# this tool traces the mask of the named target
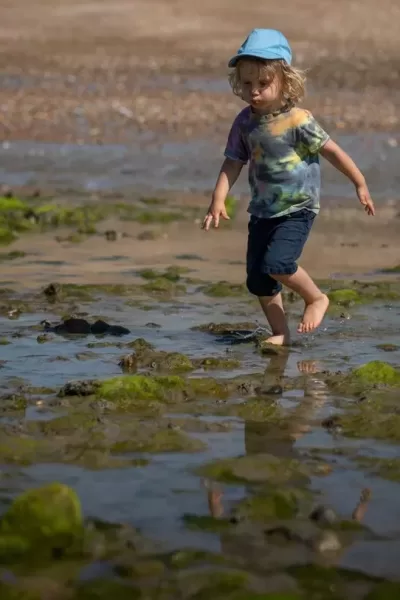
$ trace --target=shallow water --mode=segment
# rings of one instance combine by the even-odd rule
[[[12,186],[49,186],[55,190],[118,191],[140,190],[147,193],[160,190],[186,190],[207,191],[213,188],[220,163],[223,157],[223,146],[204,140],[185,142],[157,141],[151,136],[136,136],[130,145],[83,145],[44,143],[27,141],[5,142],[0,146],[0,183]],[[400,157],[400,142],[398,137],[385,134],[338,135],[336,140],[349,152],[363,171],[369,183],[371,193],[376,200],[397,199],[400,179],[398,168]],[[345,179],[330,166],[323,163],[323,198],[351,198],[354,192]],[[249,193],[244,171],[235,187],[235,194]]]
[[[373,360],[386,360],[395,365],[400,365],[400,348],[388,354],[377,348],[378,343],[399,343],[400,305],[396,303],[369,305],[352,311],[351,319],[328,317],[321,331],[301,339],[297,335],[292,351],[287,355],[275,357],[262,356],[251,342],[232,346],[217,341],[215,336],[190,328],[209,322],[236,322],[235,318],[225,313],[234,307],[251,315],[253,310],[247,301],[223,299],[211,302],[200,294],[172,302],[156,303],[151,311],[126,305],[125,298],[103,297],[93,304],[84,304],[84,310],[90,314],[103,315],[110,323],[123,325],[131,330],[131,335],[114,340],[125,343],[141,336],[161,350],[179,351],[193,357],[228,356],[240,359],[240,367],[231,371],[211,371],[212,376],[226,378],[264,372],[270,366],[278,376],[290,378],[302,377],[294,389],[286,389],[276,395],[276,402],[289,411],[300,409],[310,395],[314,399],[301,415],[310,423],[310,430],[293,443],[292,450],[299,456],[314,448],[322,449],[327,457],[340,448],[353,448],[365,456],[399,457],[399,446],[366,439],[350,440],[340,435],[333,436],[320,425],[321,419],[334,413],[337,400],[315,374],[306,372],[307,365],[313,365],[315,370],[344,371]],[[221,537],[217,534],[187,529],[182,519],[185,513],[207,515],[207,499],[199,476],[193,472],[194,468],[217,458],[235,457],[252,451],[248,444],[248,423],[239,418],[215,417],[201,417],[209,422],[232,421],[231,431],[190,434],[206,442],[207,450],[193,454],[175,453],[148,455],[150,465],[143,467],[90,471],[80,467],[56,464],[6,467],[7,476],[0,480],[0,502],[4,502],[22,489],[55,480],[65,482],[77,490],[86,514],[110,521],[129,522],[168,548],[193,547],[221,551]],[[86,344],[97,341],[94,336],[68,337],[53,335],[48,343],[38,344],[36,326],[44,319],[58,321],[50,306],[48,312],[23,314],[17,319],[0,318],[0,338],[6,338],[12,343],[0,347],[0,360],[5,361],[1,369],[1,386],[3,390],[15,388],[20,380],[34,386],[46,386],[57,389],[70,380],[112,377],[121,373],[117,360],[127,351],[119,347],[88,348]],[[345,518],[349,518],[362,488],[372,489],[373,499],[363,522],[376,534],[396,541],[379,542],[383,548],[378,550],[371,542],[357,542],[342,554],[339,564],[398,579],[397,564],[392,555],[400,542],[400,510],[398,500],[400,485],[368,474],[355,466],[349,458],[337,457],[330,474],[312,479],[312,488],[321,494],[322,501],[332,507]],[[229,508],[248,493],[244,485],[223,486],[225,508]],[[52,418],[53,412],[44,399],[42,408],[28,407],[25,418],[31,420]],[[292,327],[300,312],[300,306],[295,305],[291,312]],[[372,558],[376,552],[385,554],[386,560],[372,564]],[[87,351],[95,353],[80,361],[75,355]],[[268,442],[266,451],[271,452],[274,443]],[[147,323],[157,323],[159,328],[147,327]]]

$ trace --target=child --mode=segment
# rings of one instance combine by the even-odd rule
[[[291,342],[281,297],[282,283],[301,296],[305,303],[305,310],[298,328],[299,333],[309,333],[321,324],[329,303],[328,297],[319,289],[304,269],[295,264],[301,254],[315,218],[319,211],[320,180],[319,153],[354,183],[359,200],[369,215],[375,215],[375,210],[364,177],[352,160],[327,134],[308,111],[295,107],[304,94],[304,75],[291,66],[292,50],[283,34],[275,30],[254,29],[228,64],[232,69],[230,81],[234,93],[239,96],[249,105],[238,114],[231,128],[225,152],[225,157],[202,228],[208,231],[212,222],[218,228],[220,218],[228,219],[225,206],[227,194],[236,181],[244,165],[249,162],[249,181],[251,193],[247,257],[247,288],[258,297],[273,334],[268,341],[277,345],[286,345]]]

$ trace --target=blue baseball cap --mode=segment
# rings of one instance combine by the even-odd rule
[[[263,59],[281,59],[286,61],[286,63],[291,64],[292,56],[292,52],[289,43],[283,34],[279,31],[271,29],[253,29],[239,49],[236,55],[229,60],[228,67],[234,67],[239,59],[243,57],[251,57]]]

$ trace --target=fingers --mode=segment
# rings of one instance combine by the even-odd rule
[[[221,212],[210,213],[209,211],[205,217],[202,224],[202,228],[206,231],[208,231],[209,230],[212,223],[214,220],[214,228],[218,228],[219,227],[220,219],[221,217],[226,220],[230,220],[230,218],[227,213],[226,211],[219,211]]]
[[[213,216],[209,213],[208,212],[204,219],[202,225],[202,229],[205,229],[203,230],[208,231],[212,222],[213,218]]]

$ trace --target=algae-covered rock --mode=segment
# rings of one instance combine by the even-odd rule
[[[204,358],[195,360],[197,367],[206,370],[213,370],[234,369],[240,367],[240,361],[236,359],[229,358],[223,357],[208,357]]]
[[[342,306],[348,307],[361,302],[361,297],[359,292],[355,290],[351,289],[339,289],[328,292],[328,296],[331,304],[336,304]]]
[[[140,367],[150,367],[159,371],[170,372],[183,372],[192,370],[195,368],[193,363],[189,357],[178,352],[171,352],[171,353],[161,351],[155,352],[142,353],[140,357]]]
[[[368,363],[358,368],[353,371],[353,376],[363,383],[372,384],[383,384],[399,386],[400,384],[400,370],[385,362],[376,360]]]
[[[216,460],[200,468],[200,474],[216,480],[228,483],[266,483],[278,485],[294,480],[304,481],[308,479],[310,471],[305,464],[293,459],[278,458],[269,454],[256,454],[237,458]]]
[[[371,585],[375,580],[374,578],[359,572],[336,567],[327,567],[310,564],[309,565],[289,567],[288,572],[297,580],[305,598],[327,600],[338,600],[352,598],[354,597],[354,590],[357,582],[364,587]]]
[[[183,433],[177,430],[166,428],[159,429],[154,431],[144,426],[141,430],[137,430],[136,435],[127,437],[114,443],[111,449],[113,453],[147,452],[152,453],[177,452],[195,452],[204,450],[205,446],[201,441],[190,437]],[[130,433],[128,428],[127,433]]]
[[[295,518],[299,510],[300,502],[304,501],[307,496],[306,492],[302,492],[296,489],[283,489],[267,490],[262,494],[255,495],[241,502],[235,509],[235,513],[240,519],[245,518],[254,521],[267,521],[271,519],[290,519]]]
[[[400,481],[400,458],[376,458],[364,456],[357,456],[356,461],[360,467],[368,470],[371,474],[393,481]]]
[[[97,579],[94,581],[80,584],[76,589],[76,599],[79,600],[141,600],[143,596],[140,590],[128,582],[124,582],[114,579]]]
[[[42,441],[19,435],[20,436],[12,435],[12,432],[0,431],[0,464],[13,464],[28,465],[37,460],[41,454],[47,450],[47,448]]]
[[[250,578],[248,573],[241,571],[231,569],[226,571],[217,571],[208,569],[194,573],[184,574],[180,579],[180,588],[185,598],[190,598],[194,600],[207,600],[211,599],[220,600],[224,598],[233,599],[237,598],[236,593],[246,592],[246,598],[251,597]]]
[[[127,408],[139,401],[150,401],[154,400],[159,401],[167,401],[170,396],[175,392],[184,390],[185,384],[184,380],[178,376],[163,376],[151,377],[144,375],[127,375],[115,377],[102,382],[97,392],[97,396],[113,402],[117,404],[119,408]]]
[[[205,295],[213,297],[238,297],[246,295],[247,289],[244,284],[236,284],[230,283],[226,281],[219,281],[221,282],[212,283],[205,286],[200,289]]]
[[[30,490],[15,499],[0,521],[0,538],[13,536],[24,541],[27,551],[53,550],[51,549],[65,550],[81,537],[83,529],[83,521],[79,499],[72,489],[62,484],[54,483],[39,488]]]
[[[43,597],[40,592],[33,590],[29,590],[22,588],[14,583],[7,583],[4,581],[0,581],[0,596],[1,600],[42,600]]]
[[[365,600],[398,600],[400,597],[400,583],[387,581],[387,582],[378,583],[374,588],[365,598]]]
[[[357,438],[368,438],[388,441],[389,442],[400,441],[400,415],[382,412],[379,403],[373,402],[365,406],[361,406],[358,410],[341,415],[339,423],[341,430],[345,436]]]
[[[348,394],[359,394],[378,386],[396,387],[400,386],[400,369],[382,361],[372,361],[354,369],[347,373],[326,374],[325,379],[326,384],[334,390]]]

